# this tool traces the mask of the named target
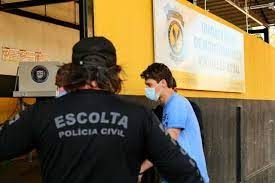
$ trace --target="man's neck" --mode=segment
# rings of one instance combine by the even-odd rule
[[[160,101],[162,104],[166,104],[170,98],[174,93],[174,90],[172,88],[169,88],[165,89],[165,90],[160,97]]]
[[[84,90],[103,90],[101,89],[96,86],[94,86],[86,84],[86,85],[80,87],[79,89]]]

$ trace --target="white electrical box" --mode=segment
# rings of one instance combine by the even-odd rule
[[[58,62],[20,62],[18,68],[18,79],[19,91],[14,91],[13,94],[14,97],[45,97],[56,96],[57,85],[56,87],[55,82],[56,75],[58,68],[61,64]]]

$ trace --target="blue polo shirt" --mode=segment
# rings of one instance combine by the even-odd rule
[[[166,103],[163,110],[163,115],[162,122],[165,128],[177,128],[182,130],[177,140],[179,144],[196,162],[205,183],[208,183],[209,181],[204,153],[202,143],[200,129],[196,116],[191,105],[188,100],[184,97],[176,93],[174,93],[169,99]]]

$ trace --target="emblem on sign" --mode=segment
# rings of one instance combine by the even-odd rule
[[[49,74],[49,72],[46,67],[39,65],[38,65],[34,67],[31,72],[31,76],[34,82],[35,81],[37,83],[42,83],[46,81],[47,81]]]
[[[178,12],[170,10],[167,15],[168,21],[168,40],[171,51],[170,56],[175,60],[177,60],[182,61],[183,53],[183,44],[184,46],[183,39],[184,34],[183,27],[184,29],[184,24],[182,16]]]

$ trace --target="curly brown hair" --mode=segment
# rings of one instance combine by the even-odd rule
[[[166,80],[167,86],[170,88],[174,88],[176,84],[174,79],[170,70],[165,64],[159,63],[154,63],[147,67],[147,69],[142,72],[140,76],[142,76],[140,77],[146,80],[149,79],[153,79],[159,82],[163,79]]]

